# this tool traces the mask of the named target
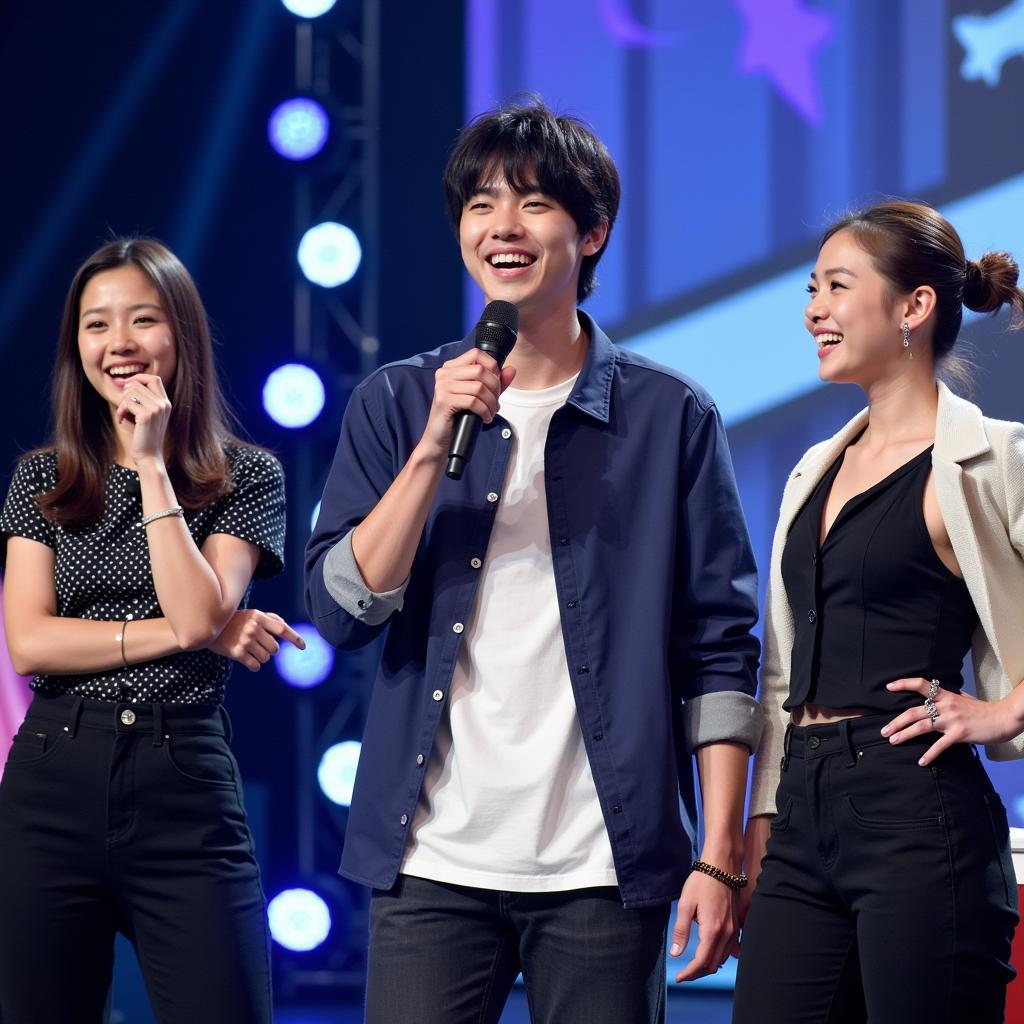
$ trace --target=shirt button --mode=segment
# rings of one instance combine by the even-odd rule
[[[401,826],[406,826],[408,822],[408,815],[403,813],[400,819]]]
[[[506,427],[502,429],[501,433],[501,437],[506,440],[512,437],[512,430]]]
[[[575,600],[570,600],[567,604],[568,608],[573,608],[577,607],[577,601]]]
[[[813,609],[808,612],[808,622],[812,624],[816,623],[817,617],[816,613]]]
[[[472,568],[477,569],[481,568],[482,564],[482,560],[478,557],[474,557],[470,559],[470,564]]]
[[[819,748],[821,743],[821,739],[817,736],[811,736],[808,741],[808,745],[810,749],[815,750]]]
[[[136,714],[130,709],[124,709],[120,715],[120,720],[123,725],[129,726],[133,725],[136,720]]]
[[[416,765],[422,765],[425,759],[423,754],[421,753],[416,756]]]
[[[599,742],[603,740],[603,732],[598,732],[593,735],[592,739]]]
[[[581,665],[577,667],[580,674],[585,674],[589,672],[589,667],[586,665]]]
[[[487,494],[487,501],[491,503],[497,502],[499,495],[495,492],[492,491]]]
[[[434,701],[440,701],[443,699],[444,695],[442,691],[438,689],[434,691],[432,696]]]
[[[622,812],[622,807],[621,803],[616,803],[612,808],[613,813],[618,814]]]
[[[452,628],[453,632],[457,634],[461,634],[464,630],[464,624],[460,622],[456,622]]]
[[[559,545],[569,545],[569,538],[564,536],[559,537]]]
[[[812,564],[816,564],[818,557],[817,553],[813,553],[812,556]]]

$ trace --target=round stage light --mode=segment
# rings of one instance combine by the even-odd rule
[[[344,225],[333,222],[325,222],[311,228],[303,235],[298,248],[298,262],[306,278],[311,282],[327,288],[335,287],[349,281],[357,270],[361,260],[361,246],[354,232]]]
[[[344,807],[350,806],[361,748],[361,743],[357,741],[345,741],[333,745],[324,752],[319,765],[317,775],[319,784],[324,795],[334,803]]]
[[[317,948],[327,937],[331,928],[331,918],[327,903],[318,895],[309,889],[295,888],[282,891],[268,903],[268,919],[271,935],[281,946],[292,951],[307,952]]]
[[[297,363],[289,363],[278,368],[268,375],[263,390],[263,404],[268,415],[282,426],[295,429],[307,426],[319,416],[325,406],[326,392],[321,378],[311,367]]]
[[[268,123],[268,138],[276,152],[287,159],[298,161],[309,159],[319,153],[327,142],[330,130],[330,120],[324,108],[314,100],[306,98],[294,98],[279,104],[271,114]]]
[[[290,12],[298,16],[309,19],[318,17],[326,13],[333,8],[337,0],[282,0],[284,7]]]
[[[284,681],[293,686],[301,688],[309,688],[320,684],[328,677],[332,670],[334,662],[334,650],[309,623],[292,624],[294,629],[304,639],[306,646],[305,650],[300,650],[289,643],[283,643],[274,658],[275,669]]]

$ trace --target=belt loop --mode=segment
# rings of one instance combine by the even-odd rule
[[[784,771],[788,770],[790,755],[792,732],[794,727],[791,722],[787,725],[784,737],[784,744],[783,755],[781,763],[781,770]]]
[[[152,718],[153,728],[152,745],[155,747],[161,747],[163,740],[163,723],[162,704],[158,703],[151,704],[152,712]]]
[[[70,738],[75,738],[79,724],[84,701],[83,696],[75,696],[69,711],[68,724],[66,727]]]
[[[857,763],[857,758],[851,733],[851,719],[844,719],[839,722],[840,737],[847,751],[848,759],[846,763],[846,767],[855,767]]]
[[[223,705],[219,705],[219,710],[223,725],[225,738],[226,742],[230,743],[232,736],[232,726],[226,709]]]

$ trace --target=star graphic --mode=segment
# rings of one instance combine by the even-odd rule
[[[990,86],[996,87],[1000,80],[1003,64],[1012,57],[1024,55],[1024,0],[1014,0],[1002,9],[989,15],[963,15],[953,19],[953,31],[966,53],[961,69],[961,75],[965,80],[972,81],[982,79]]]
[[[821,95],[813,64],[815,54],[831,37],[835,22],[831,15],[804,7],[802,0],[732,0],[746,23],[746,32],[739,59],[739,69],[746,74],[764,73],[781,96],[808,123],[820,124],[822,113]]]

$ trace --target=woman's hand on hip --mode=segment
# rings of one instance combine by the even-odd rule
[[[923,766],[932,763],[947,749],[956,743],[989,743],[1006,741],[1020,732],[1020,720],[1007,699],[991,702],[978,699],[966,693],[957,693],[937,687],[929,705],[925,702],[933,688],[932,681],[921,677],[899,679],[886,685],[891,692],[914,692],[922,696],[922,704],[900,714],[880,731],[893,744],[899,744],[917,736],[933,733],[941,734],[918,761]],[[930,713],[930,706],[936,710]]]

